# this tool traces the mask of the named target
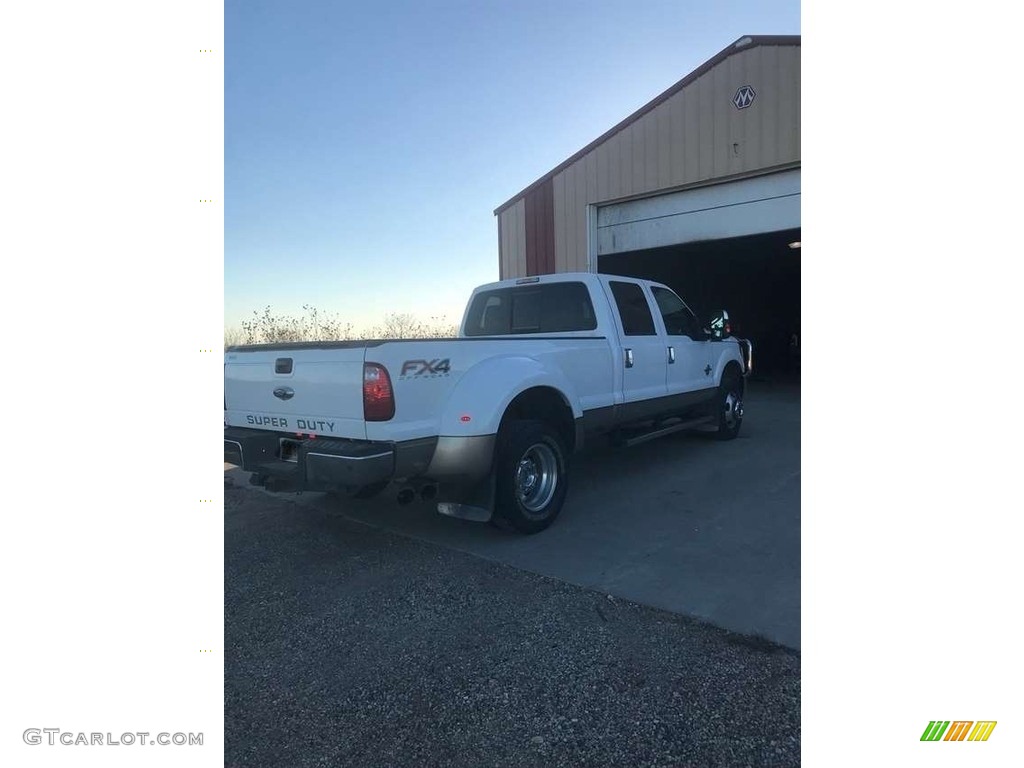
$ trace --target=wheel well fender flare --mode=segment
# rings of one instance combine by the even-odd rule
[[[533,358],[514,356],[504,356],[483,361],[465,373],[449,396],[442,410],[440,429],[440,435],[451,436],[496,434],[511,405],[526,393],[533,391],[555,394],[572,421],[582,416],[582,409],[571,382],[561,371],[549,368]]]
[[[740,382],[741,394],[745,391],[745,380],[740,363],[735,360],[729,359],[723,367],[721,375],[718,380],[720,385],[730,377],[734,377]]]

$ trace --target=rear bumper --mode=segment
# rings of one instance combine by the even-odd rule
[[[295,490],[328,491],[356,488],[398,477],[422,474],[434,453],[436,438],[395,443],[327,438],[298,439],[276,432],[227,427],[224,434],[224,460],[258,476],[260,484],[274,490]]]
[[[475,483],[490,473],[494,436],[456,438],[450,437],[433,437],[396,443],[332,438],[301,439],[276,432],[226,426],[224,436],[224,461],[254,474],[253,482],[271,490],[292,491],[343,491],[394,479],[423,478],[462,485]]]

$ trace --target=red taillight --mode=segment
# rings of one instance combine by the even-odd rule
[[[374,363],[364,363],[363,395],[364,417],[365,421],[388,421],[395,415],[395,404],[391,381],[388,373],[384,366]]]

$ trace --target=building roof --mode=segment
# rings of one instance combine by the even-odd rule
[[[733,54],[760,46],[800,46],[802,38],[798,35],[758,36],[747,35],[740,38],[620,122],[494,210],[494,215],[498,215],[534,189],[549,180],[611,137],[654,109]]]

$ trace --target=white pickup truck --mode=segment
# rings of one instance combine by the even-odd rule
[[[751,344],[730,336],[726,312],[717,313],[705,326],[667,286],[643,280],[588,273],[569,273],[503,281],[478,287],[469,300],[458,338],[322,342],[236,346],[225,351],[225,461],[252,473],[251,482],[271,490],[337,492],[360,497],[373,496],[395,481],[400,502],[433,498],[442,514],[491,522],[526,533],[541,531],[554,521],[566,498],[570,455],[596,436],[605,435],[625,445],[701,425],[723,439],[735,438],[741,426],[745,377],[753,365]]]

